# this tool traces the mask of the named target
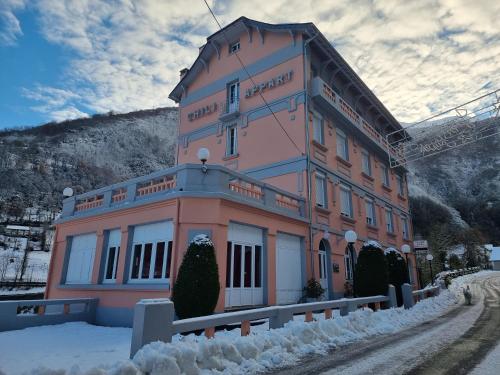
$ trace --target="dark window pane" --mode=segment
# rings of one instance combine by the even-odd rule
[[[168,244],[167,262],[166,267],[166,278],[170,278],[171,256],[172,258],[172,241],[169,241]]]
[[[233,272],[233,286],[234,288],[241,287],[241,256],[242,246],[240,245],[235,245],[234,247],[234,251]]]
[[[105,277],[107,279],[112,279],[113,277],[113,269],[115,256],[116,248],[114,247],[110,247],[108,250],[108,255],[106,272]]]
[[[117,247],[115,258],[116,257],[115,263],[116,265],[113,275],[113,278],[116,278],[117,271],[118,269],[118,265],[120,250],[120,246]]]
[[[244,269],[244,287],[251,287],[252,266],[252,247],[250,246],[245,246],[245,250]]]
[[[322,271],[321,252],[320,254],[319,252],[318,256],[318,260],[319,264],[318,262],[319,272],[319,277],[320,279],[323,278]]]
[[[144,247],[144,251],[143,262],[141,278],[145,279],[149,278],[151,259],[153,244],[151,243],[146,243]]]
[[[254,283],[256,288],[257,288],[261,287],[262,283],[261,279],[262,279],[261,275],[261,271],[262,265],[261,267],[262,250],[261,246],[255,246],[255,262],[254,279]]]
[[[163,242],[158,242],[157,244],[155,260],[154,267],[154,277],[155,279],[162,278],[163,270],[163,264],[165,249],[165,243]]]
[[[133,262],[131,278],[133,279],[137,279],[139,274],[139,270],[141,254],[141,250],[142,246],[141,244],[138,244],[134,246],[134,252],[132,262]]]
[[[231,256],[232,242],[228,241],[227,244],[226,266],[226,287],[230,287],[231,277],[231,262],[232,258]]]

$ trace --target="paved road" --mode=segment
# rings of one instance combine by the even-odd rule
[[[500,274],[496,274],[484,277],[474,282],[471,286],[475,298],[472,306],[461,305],[435,320],[401,332],[397,334],[379,337],[333,350],[327,356],[313,356],[304,360],[296,366],[276,371],[272,374],[300,375],[305,374],[460,374],[467,373],[480,363],[500,340]],[[482,374],[479,366],[475,373]]]

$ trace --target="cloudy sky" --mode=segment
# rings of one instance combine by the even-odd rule
[[[0,0],[0,128],[37,124],[52,120],[57,121],[111,111],[121,112],[173,105],[167,96],[178,80],[179,70],[194,61],[198,48],[217,27],[202,0],[67,0]],[[415,1],[379,0],[240,0],[211,0],[210,4],[224,26],[241,15],[267,22],[314,22],[400,122],[413,122],[500,87],[500,1],[486,0],[421,0]]]

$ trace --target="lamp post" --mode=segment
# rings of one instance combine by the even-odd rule
[[[348,244],[347,246],[348,250],[349,266],[350,267],[349,271],[346,276],[352,279],[354,275],[354,265],[353,248],[355,242],[356,242],[357,238],[357,234],[354,230],[349,230],[345,232],[344,237],[345,239]],[[347,263],[346,261],[346,265],[347,267]]]
[[[210,155],[210,153],[208,149],[206,148],[200,148],[197,153],[197,155],[199,159],[202,163],[202,171],[203,173],[207,173],[208,169],[206,165],[206,163]]]
[[[427,253],[426,258],[429,263],[429,265],[431,280],[431,285],[433,285],[433,277],[432,264],[433,256],[432,254],[428,254]]]
[[[411,251],[411,249],[409,245],[405,244],[403,244],[401,248],[401,251],[405,254],[408,277],[409,282],[411,279],[411,275],[410,273],[411,271],[408,264],[408,255]]]

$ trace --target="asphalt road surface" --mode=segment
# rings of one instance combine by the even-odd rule
[[[496,367],[495,371],[489,368],[497,362],[496,353],[500,347],[500,273],[493,273],[481,277],[471,283],[471,288],[474,296],[472,307],[462,304],[436,319],[393,335],[380,336],[332,350],[328,355],[320,356],[315,355],[304,359],[293,367],[280,369],[271,374],[301,375],[306,374],[437,374],[466,374],[473,371],[475,375],[488,374],[500,374],[500,368]]]

